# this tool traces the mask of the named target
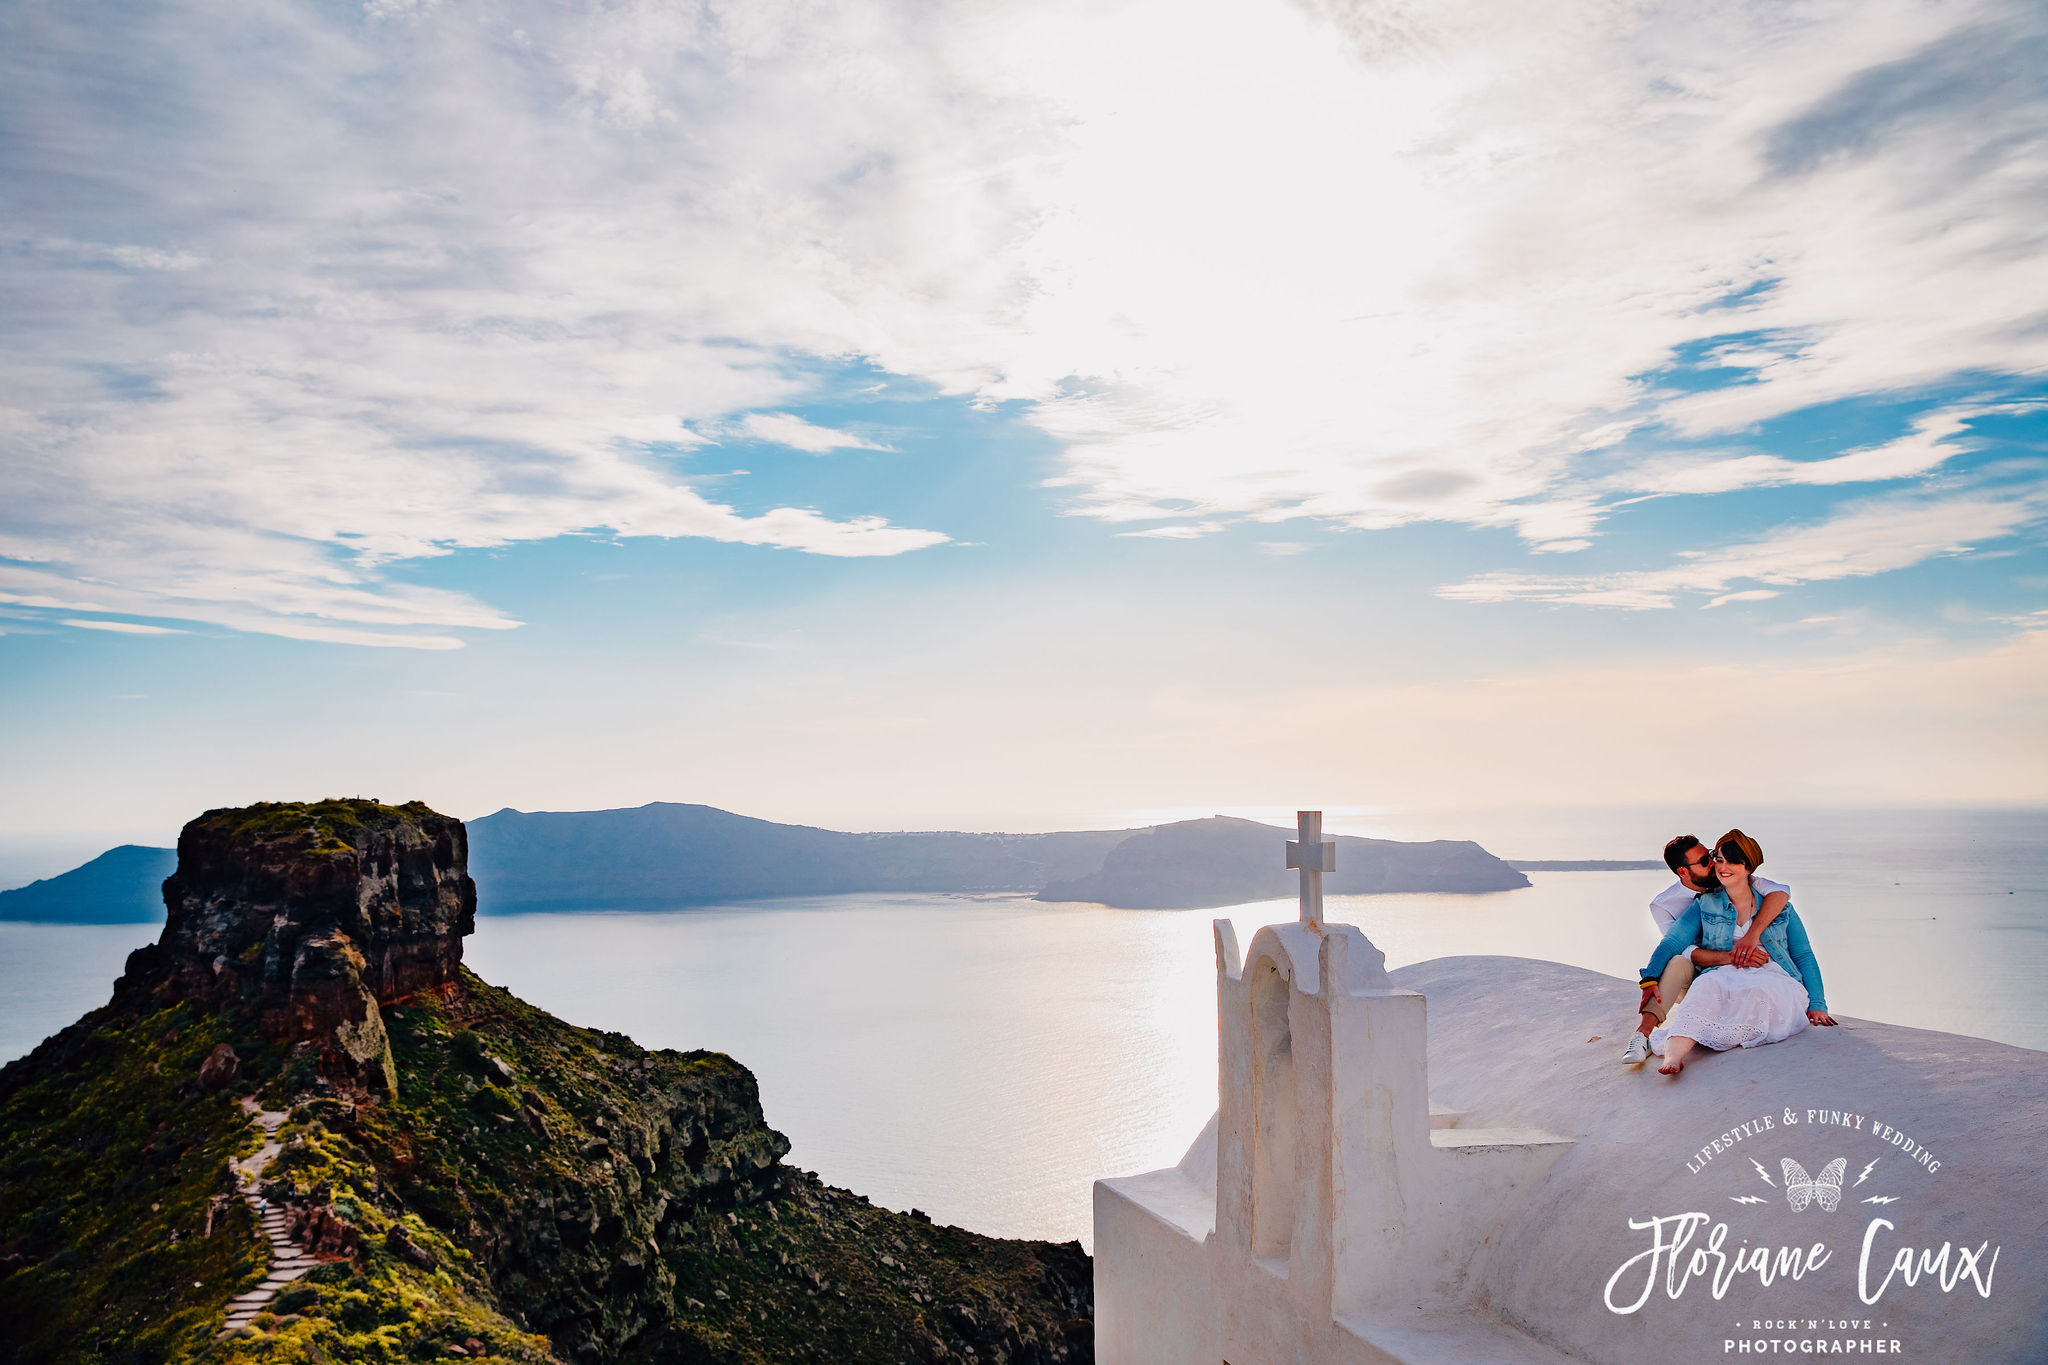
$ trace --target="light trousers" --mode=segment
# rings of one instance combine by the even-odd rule
[[[1664,1022],[1670,1010],[1682,1000],[1695,976],[1695,969],[1691,960],[1682,953],[1672,955],[1660,978],[1659,989],[1661,1000],[1650,1000],[1641,1011],[1650,1015],[1660,1024]]]

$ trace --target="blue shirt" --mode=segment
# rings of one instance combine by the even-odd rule
[[[1671,957],[1694,945],[1724,952],[1732,949],[1737,936],[1737,910],[1724,890],[1719,889],[1699,895],[1668,931],[1639,978],[1644,981],[1657,981]],[[1806,987],[1809,1009],[1827,1010],[1822,979],[1803,924],[1790,903],[1764,930],[1759,944],[1774,961]],[[1702,972],[1716,969],[1702,966]]]

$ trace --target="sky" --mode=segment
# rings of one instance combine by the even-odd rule
[[[162,842],[206,807],[343,794],[423,800],[457,815],[687,801],[838,828],[1062,828],[1224,810],[1712,801],[1914,805],[2048,805],[2048,15],[2035,3],[1202,0],[903,1],[269,0],[242,5],[0,0],[0,852]]]

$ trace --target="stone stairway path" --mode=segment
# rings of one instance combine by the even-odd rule
[[[285,1112],[263,1110],[252,1096],[241,1099],[241,1106],[264,1131],[266,1141],[256,1153],[232,1163],[241,1195],[257,1213],[260,1229],[270,1248],[270,1268],[262,1284],[231,1301],[223,1335],[231,1334],[252,1323],[258,1314],[266,1310],[281,1289],[322,1262],[289,1237],[286,1218],[282,1209],[267,1206],[259,1193],[261,1172],[283,1149],[275,1134],[288,1118]]]

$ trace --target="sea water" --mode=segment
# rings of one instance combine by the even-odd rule
[[[655,912],[481,916],[466,959],[484,977],[575,1023],[628,1033],[646,1046],[725,1050],[756,1073],[769,1121],[792,1139],[791,1161],[884,1204],[997,1235],[1087,1239],[1091,1180],[1174,1163],[1215,1107],[1214,917],[1232,919],[1242,944],[1259,924],[1294,918],[1292,899],[1206,911],[1126,911],[1005,896],[864,896],[809,898]],[[1792,884],[1838,1015],[1965,1033],[2047,1050],[2048,818],[2037,812],[1766,812],[1743,823],[1766,847],[1766,872]],[[1328,919],[1360,925],[1395,965],[1473,952],[1556,959],[1616,976],[1615,1051],[1633,1023],[1633,976],[1654,943],[1645,902],[1670,879],[1659,871],[1531,873],[1531,888],[1491,894],[1330,897]],[[155,936],[153,926],[0,925],[0,1057],[13,1057],[103,999],[126,951]],[[1639,857],[1651,855],[1686,813],[1629,810],[1603,826],[1565,812],[1465,816],[1465,831],[1508,857]],[[1408,838],[1450,834],[1421,815],[1371,830]],[[1619,831],[1594,841],[1588,827]]]

